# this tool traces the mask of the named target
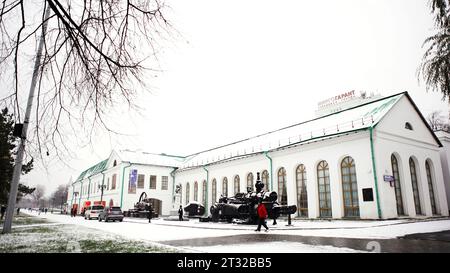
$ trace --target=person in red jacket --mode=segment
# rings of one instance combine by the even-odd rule
[[[261,225],[265,227],[266,229],[265,231],[267,232],[269,228],[268,228],[266,223],[266,219],[268,216],[268,214],[265,206],[262,202],[262,200],[259,200],[257,209],[258,219],[258,226],[256,230],[254,231],[260,231],[261,229]]]

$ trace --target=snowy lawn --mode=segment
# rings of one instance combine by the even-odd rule
[[[19,215],[15,214],[14,213],[13,222],[13,226],[26,225],[33,224],[37,224],[45,223],[49,222],[45,219],[40,218],[36,217],[32,217],[32,216],[26,213],[21,212]],[[0,221],[1,226],[3,226],[5,219],[0,220]]]
[[[0,234],[0,253],[28,252],[51,253],[80,252],[87,253],[91,252],[112,253],[135,253],[156,252],[160,253],[175,252],[180,252],[179,248],[170,247],[150,242],[140,241],[128,239],[121,236],[98,230],[74,225],[58,223],[49,223],[41,218],[27,216],[15,222],[21,224],[18,226],[13,226],[12,232],[8,234]],[[41,222],[40,224],[35,222]]]

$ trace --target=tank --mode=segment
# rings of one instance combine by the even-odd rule
[[[191,202],[185,206],[184,209],[185,212],[188,217],[199,217],[205,213],[205,208],[201,203],[197,202]]]
[[[257,180],[255,184],[256,191],[254,191],[250,188],[247,189],[247,193],[238,193],[231,197],[221,196],[218,202],[210,207],[210,215],[211,221],[216,222],[221,221],[234,222],[246,224],[256,224],[258,218],[256,210],[257,210],[258,201],[262,199],[262,204],[265,206],[268,213],[268,218],[276,220],[281,215],[289,215],[295,213],[298,208],[294,205],[281,205],[277,202],[278,196],[275,191],[263,191],[264,184],[260,179],[260,174],[257,172]]]

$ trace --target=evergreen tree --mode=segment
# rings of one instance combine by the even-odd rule
[[[0,204],[7,204],[10,187],[10,184],[12,179],[14,167],[14,157],[16,149],[17,143],[16,139],[13,135],[14,127],[14,122],[12,114],[9,114],[7,108],[3,108],[0,113]],[[19,184],[18,195],[18,199],[19,199],[28,194],[31,194],[34,190],[34,188],[31,188],[22,184]],[[22,166],[22,173],[25,174],[31,171],[33,167],[33,158],[30,161]]]

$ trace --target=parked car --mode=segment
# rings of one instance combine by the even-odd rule
[[[110,220],[114,221],[115,222],[117,220],[121,222],[122,222],[124,217],[120,207],[107,207],[99,214],[98,219],[101,223],[102,220],[106,220],[104,221],[107,222]]]
[[[95,206],[91,206],[87,207],[86,211],[85,212],[84,218],[87,219],[91,220],[93,218],[97,218],[99,217],[99,213],[103,211],[104,210],[104,206],[98,205],[93,205]]]

